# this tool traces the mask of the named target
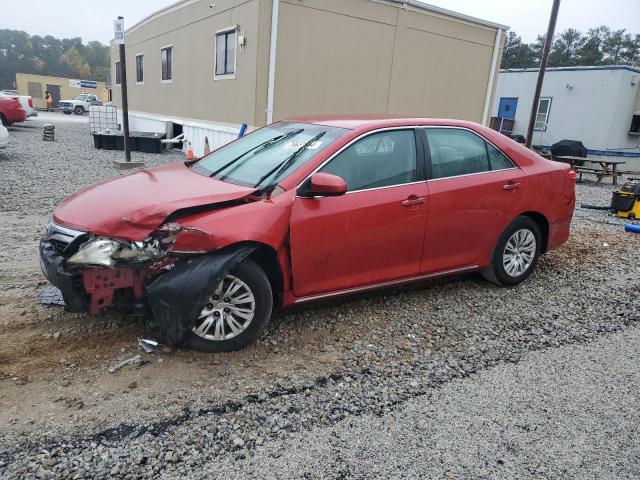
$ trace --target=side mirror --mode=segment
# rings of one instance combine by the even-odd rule
[[[302,197],[327,196],[339,196],[344,195],[347,191],[347,185],[344,179],[332,174],[319,172],[312,175],[298,190],[298,195]]]

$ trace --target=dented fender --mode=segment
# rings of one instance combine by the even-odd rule
[[[230,247],[215,253],[190,257],[175,265],[171,270],[156,277],[146,288],[147,302],[152,314],[149,324],[151,330],[159,342],[174,347],[180,346],[186,341],[187,337],[213,290],[229,271],[259,247],[255,245],[248,245],[244,244]]]

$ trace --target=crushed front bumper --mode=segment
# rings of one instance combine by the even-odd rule
[[[47,239],[45,235],[40,242],[40,262],[41,270],[50,283],[57,287],[62,293],[65,304],[66,311],[77,313],[87,311],[87,296],[84,291],[82,274],[78,272],[71,272],[66,270],[64,264],[65,258],[56,248],[52,242]]]

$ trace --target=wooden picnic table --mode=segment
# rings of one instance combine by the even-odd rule
[[[627,162],[615,160],[598,159],[570,156],[553,156],[554,159],[570,164],[573,170],[580,175],[579,179],[581,182],[583,173],[596,175],[598,177],[597,184],[602,185],[602,179],[607,176],[611,176],[613,185],[618,185],[618,165],[624,164]],[[585,167],[583,165],[577,165],[578,162],[588,163],[598,165],[599,167],[593,168]]]

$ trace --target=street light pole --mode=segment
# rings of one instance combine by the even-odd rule
[[[533,132],[535,126],[539,100],[543,83],[548,56],[551,48],[554,33],[556,25],[560,2],[560,0],[553,0],[553,4],[550,18],[545,40],[537,81],[536,88],[533,100],[529,124],[525,144],[527,148],[531,147]]]

